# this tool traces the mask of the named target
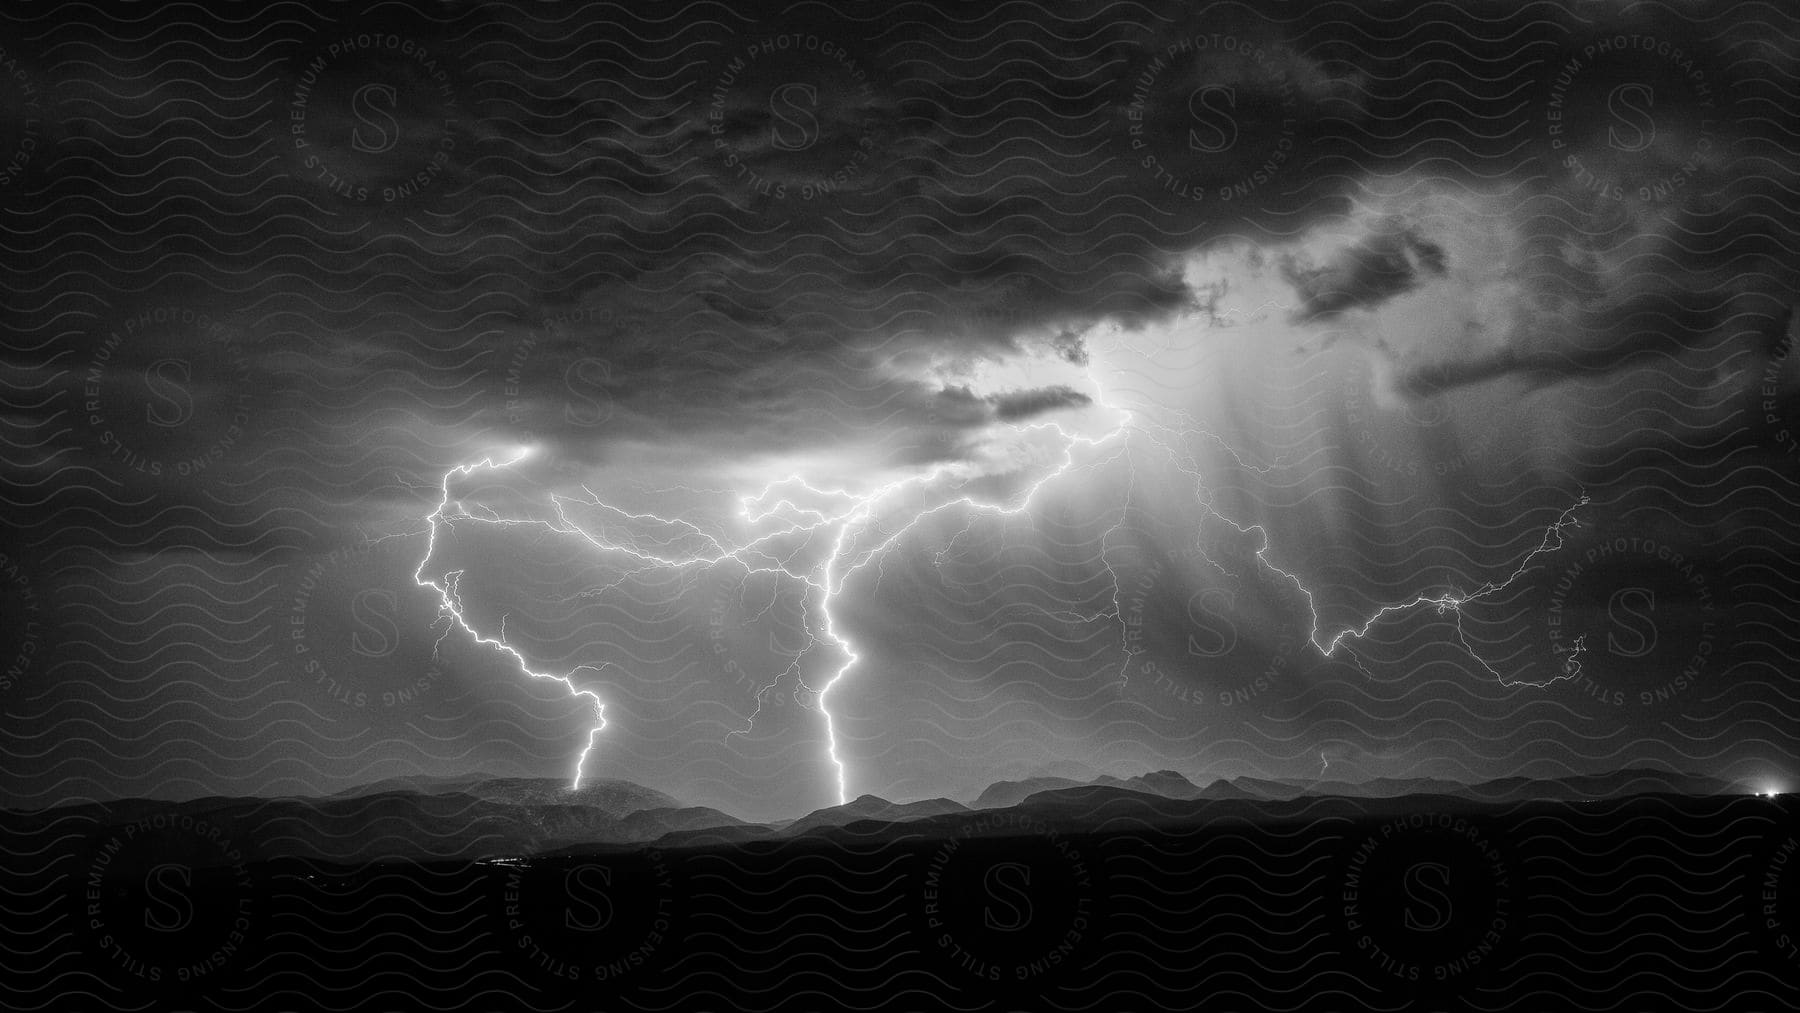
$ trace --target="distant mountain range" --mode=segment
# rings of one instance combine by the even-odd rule
[[[519,778],[400,778],[323,798],[207,798],[178,803],[137,799],[0,815],[7,827],[30,828],[54,822],[98,832],[151,817],[172,815],[208,821],[234,841],[246,843],[252,860],[295,858],[347,863],[392,860],[504,860],[580,848],[631,846],[701,847],[808,835],[910,833],[930,835],[963,832],[983,810],[1014,809],[1042,824],[1085,833],[1116,817],[1157,824],[1228,816],[1256,820],[1285,819],[1332,800],[1370,811],[1504,807],[1527,803],[1590,803],[1650,794],[1693,796],[1747,794],[1743,788],[1709,777],[1640,769],[1549,779],[1506,778],[1473,785],[1430,779],[1381,779],[1359,783],[1233,778],[1199,786],[1173,770],[1126,778],[1103,776],[1084,782],[1061,776],[994,782],[968,805],[945,798],[899,803],[868,795],[788,821],[749,823],[712,808],[686,805],[670,795],[625,781],[596,779],[575,790],[558,780]]]
[[[1437,779],[1376,779],[1365,782],[1275,780],[1244,777],[1216,780],[1202,788],[1177,772],[1165,770],[1126,779],[1103,775],[1085,783],[1071,778],[1045,777],[996,782],[983,791],[971,805],[978,809],[1014,806],[1035,793],[1098,785],[1182,800],[1207,799],[1291,800],[1302,796],[1383,799],[1415,795],[1444,796],[1491,803],[1552,800],[1575,801],[1649,793],[1666,793],[1690,795],[1743,794],[1743,788],[1709,777],[1636,768],[1553,779],[1505,778],[1472,785]]]

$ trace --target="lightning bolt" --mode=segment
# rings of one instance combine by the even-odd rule
[[[1241,535],[1255,534],[1259,544],[1254,556],[1261,567],[1293,586],[1304,597],[1310,618],[1309,642],[1324,658],[1336,657],[1341,649],[1351,654],[1359,669],[1367,672],[1345,645],[1364,638],[1383,620],[1420,608],[1430,608],[1440,615],[1452,613],[1458,638],[1468,656],[1504,685],[1514,685],[1479,654],[1462,627],[1463,607],[1508,589],[1530,571],[1537,557],[1562,549],[1564,528],[1580,525],[1575,512],[1591,501],[1584,491],[1547,526],[1539,545],[1525,555],[1512,573],[1503,580],[1485,582],[1470,591],[1417,596],[1409,600],[1380,606],[1358,626],[1349,626],[1330,634],[1324,634],[1314,595],[1298,575],[1276,564],[1269,556],[1271,545],[1267,529],[1258,524],[1242,524],[1220,512],[1214,505],[1198,463],[1172,445],[1174,438],[1202,437],[1221,446],[1238,465],[1265,475],[1270,469],[1247,462],[1228,442],[1208,431],[1194,426],[1178,430],[1152,422],[1139,429],[1156,447],[1164,451],[1177,469],[1195,480],[1196,497],[1204,509],[1202,520],[1217,519]],[[1561,678],[1578,678],[1585,636],[1575,640],[1559,674],[1537,685],[1546,685]],[[1208,556],[1204,557],[1222,572],[1235,576]]]
[[[467,619],[458,590],[461,569],[430,580],[424,573],[436,550],[438,531],[458,523],[535,526],[583,540],[599,553],[624,558],[628,569],[613,582],[583,594],[601,595],[648,571],[703,570],[732,563],[743,568],[745,582],[753,574],[771,574],[801,582],[808,641],[785,671],[757,695],[759,714],[763,698],[819,644],[835,648],[844,659],[815,690],[840,804],[848,802],[848,770],[839,752],[828,697],[862,659],[832,608],[851,578],[889,551],[928,518],[959,507],[969,511],[969,523],[936,554],[939,563],[980,515],[1008,517],[1028,510],[1041,488],[1075,468],[1077,447],[1095,448],[1117,439],[1125,456],[1135,435],[1164,452],[1179,471],[1193,477],[1203,523],[1214,518],[1246,536],[1258,536],[1257,564],[1295,587],[1304,596],[1311,617],[1310,642],[1325,658],[1333,657],[1351,641],[1363,639],[1382,620],[1422,607],[1455,614],[1459,641],[1485,671],[1506,680],[1474,650],[1462,628],[1462,607],[1503,590],[1521,578],[1538,556],[1561,549],[1563,528],[1577,524],[1574,511],[1590,502],[1585,494],[1547,527],[1543,540],[1505,580],[1485,582],[1471,591],[1422,596],[1378,608],[1360,625],[1324,634],[1313,593],[1298,576],[1271,561],[1268,531],[1261,525],[1239,523],[1216,509],[1197,459],[1177,447],[1192,437],[1202,437],[1223,447],[1240,466],[1266,475],[1270,468],[1246,461],[1225,440],[1192,424],[1191,415],[1177,413],[1189,426],[1176,429],[1096,400],[1096,404],[1119,414],[1116,427],[1097,437],[1083,436],[1050,422],[1008,427],[1018,434],[1053,433],[1062,440],[1060,462],[1021,492],[998,502],[961,494],[916,510],[906,522],[886,534],[870,533],[896,498],[954,478],[957,465],[943,464],[864,492],[814,486],[798,475],[789,475],[739,499],[738,515],[746,524],[776,523],[776,528],[733,546],[685,519],[613,508],[584,485],[587,500],[551,495],[556,521],[507,518],[453,504],[451,481],[480,471],[508,469],[530,455],[529,447],[504,458],[488,457],[451,468],[440,480],[438,506],[425,518],[429,544],[413,579],[438,594],[441,613],[476,642],[508,655],[527,677],[560,682],[574,696],[593,700],[596,720],[575,763],[573,786],[579,788],[587,758],[606,723],[600,695],[574,686],[575,674],[598,667],[585,665],[564,674],[534,671],[522,653],[506,641],[503,622],[497,635],[483,635]],[[607,538],[576,523],[564,507],[570,501],[596,508],[624,521],[659,525],[699,540],[701,551],[670,553],[647,550],[634,542]],[[830,550],[819,564],[796,566],[797,548],[782,557],[774,547],[781,539],[819,533],[831,536]],[[1124,521],[1103,532],[1101,558],[1113,582],[1112,609],[1098,616],[1069,616],[1080,622],[1111,616],[1123,623],[1118,576],[1106,560],[1105,541]],[[1560,678],[1579,676],[1580,638],[1563,666]],[[1123,502],[1128,510],[1137,479],[1132,468]],[[817,505],[799,506],[798,491],[805,491]]]
[[[1017,432],[1054,431],[1064,439],[1061,463],[1029,486],[1013,505],[982,501],[965,495],[920,512],[872,549],[858,553],[847,553],[846,540],[854,526],[849,523],[840,529],[833,550],[824,567],[824,592],[821,609],[825,619],[822,631],[848,658],[818,691],[818,701],[826,726],[829,757],[836,770],[840,805],[848,801],[847,775],[845,766],[838,755],[830,711],[825,702],[830,691],[860,660],[852,644],[837,631],[837,624],[828,604],[850,576],[876,558],[885,558],[886,551],[928,517],[955,507],[966,507],[974,513],[1013,515],[1026,511],[1041,488],[1073,467],[1076,446],[1098,446],[1125,432],[1132,416],[1121,412],[1119,424],[1101,437],[1091,438],[1072,434],[1052,422],[1014,428]],[[877,491],[863,508],[865,518],[873,514],[874,509],[886,496],[909,485],[914,480],[907,478]],[[940,466],[921,478],[934,478],[948,466]],[[846,557],[856,561],[840,569],[837,564]]]
[[[494,637],[482,636],[466,619],[457,589],[463,571],[457,570],[446,573],[441,584],[424,576],[424,570],[435,552],[440,525],[452,524],[453,518],[446,513],[451,501],[450,482],[455,476],[467,476],[480,469],[508,468],[529,456],[529,449],[522,449],[509,459],[497,462],[492,456],[452,468],[444,474],[440,483],[441,496],[436,507],[426,518],[428,541],[426,553],[413,575],[416,585],[434,590],[439,596],[440,613],[466,632],[477,643],[495,648],[513,659],[524,674],[535,679],[547,679],[562,683],[573,696],[591,698],[594,704],[597,724],[589,730],[587,742],[577,758],[572,783],[573,788],[579,789],[587,754],[592,750],[596,738],[605,727],[604,704],[596,692],[577,688],[572,681],[574,673],[593,666],[583,666],[565,675],[534,671],[522,653],[505,641],[503,619],[500,634]],[[466,511],[460,510],[458,516],[474,519]]]
[[[707,551],[676,554],[652,552],[629,542],[606,538],[574,522],[564,505],[575,499],[551,495],[557,522],[510,518],[472,512],[458,501],[453,511],[452,480],[480,471],[506,469],[530,456],[526,449],[503,459],[491,456],[455,467],[443,474],[437,506],[426,518],[427,550],[414,574],[415,583],[438,593],[440,612],[477,642],[509,655],[527,677],[561,682],[572,694],[594,700],[597,720],[575,765],[574,786],[579,787],[585,763],[599,732],[605,728],[604,705],[596,691],[578,689],[571,680],[588,665],[561,675],[533,670],[524,655],[505,640],[504,627],[497,636],[482,635],[468,620],[457,590],[462,570],[450,571],[437,580],[426,578],[425,570],[436,551],[439,530],[457,523],[540,526],[550,531],[581,538],[600,553],[625,556],[630,568],[614,582],[584,594],[598,595],[650,570],[708,569],[733,562],[743,567],[744,574],[773,573],[804,584],[809,641],[783,675],[795,670],[811,648],[825,642],[845,658],[816,690],[815,698],[825,724],[828,758],[835,770],[839,803],[848,802],[848,772],[838,750],[832,716],[827,703],[830,692],[862,659],[831,609],[851,577],[885,555],[927,518],[961,506],[974,514],[1015,515],[1028,510],[1040,489],[1075,466],[1077,447],[1096,447],[1123,432],[1131,416],[1121,412],[1119,425],[1100,437],[1083,436],[1051,423],[1007,427],[1017,434],[1054,433],[1063,445],[1058,464],[1020,492],[999,503],[963,494],[917,511],[903,524],[867,545],[862,540],[895,498],[954,477],[956,464],[943,464],[863,493],[816,487],[794,474],[739,499],[738,513],[748,524],[776,520],[781,526],[733,547],[685,519],[625,511],[606,504],[587,487],[585,505],[598,507],[623,520],[665,525],[699,538]],[[779,558],[771,546],[780,539],[822,531],[835,534],[824,561],[812,568],[794,568],[791,558]],[[802,507],[780,492],[795,486],[829,504],[824,508]],[[772,685],[758,694],[758,709]]]

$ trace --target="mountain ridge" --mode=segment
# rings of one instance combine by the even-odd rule
[[[1056,776],[994,782],[968,804],[944,797],[898,802],[868,794],[788,820],[752,822],[627,781],[596,779],[576,790],[553,778],[399,778],[376,782],[374,792],[313,797],[240,798],[210,797],[178,803],[133,799],[0,814],[18,827],[64,820],[88,821],[97,832],[168,814],[206,821],[231,839],[253,842],[256,859],[299,858],[333,861],[514,859],[590,847],[686,846],[816,836],[879,834],[896,825],[921,833],[957,833],[968,819],[1003,810],[1070,830],[1090,829],[1115,816],[1150,822],[1199,818],[1214,809],[1251,818],[1281,818],[1315,804],[1344,804],[1385,810],[1403,808],[1410,799],[1426,805],[1457,808],[1535,803],[1581,803],[1653,794],[1699,796],[1751,793],[1713,777],[1639,768],[1547,779],[1508,777],[1471,785],[1434,779],[1377,779],[1359,784],[1239,777],[1198,784],[1170,769],[1124,778],[1104,774],[1085,782]]]

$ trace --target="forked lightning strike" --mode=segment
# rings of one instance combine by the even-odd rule
[[[1512,573],[1504,580],[1486,582],[1468,593],[1449,592],[1438,595],[1422,595],[1408,601],[1378,607],[1359,627],[1346,627],[1322,641],[1316,599],[1299,576],[1275,564],[1267,557],[1271,547],[1267,530],[1260,524],[1241,524],[1219,512],[1213,505],[1197,466],[1185,465],[1175,449],[1148,430],[1143,430],[1153,443],[1166,452],[1177,469],[1195,479],[1197,497],[1205,510],[1204,517],[1216,518],[1243,536],[1255,531],[1260,543],[1254,556],[1262,567],[1293,585],[1305,598],[1310,617],[1309,642],[1323,657],[1334,658],[1347,641],[1363,639],[1381,620],[1421,607],[1429,607],[1439,614],[1454,613],[1457,636],[1469,656],[1504,685],[1510,685],[1503,674],[1492,667],[1470,643],[1462,626],[1463,607],[1509,588],[1531,569],[1536,557],[1563,548],[1563,528],[1580,525],[1574,513],[1591,500],[1584,492],[1547,527],[1539,546],[1526,554]],[[1560,672],[1539,685],[1581,676],[1580,657],[1585,645],[1585,637],[1576,638]],[[1262,473],[1268,471],[1245,462],[1230,446],[1209,431],[1194,429],[1174,433],[1179,436],[1198,435],[1219,443],[1239,465]]]
[[[883,556],[921,521],[944,510],[959,506],[986,513],[1015,514],[1026,510],[1041,487],[1073,466],[1075,447],[1100,445],[1124,430],[1126,414],[1118,427],[1098,438],[1082,437],[1049,422],[1011,428],[1021,434],[1050,431],[1063,438],[1061,464],[1014,497],[1012,504],[985,502],[964,494],[919,511],[872,546],[858,548],[855,542],[893,495],[928,486],[952,472],[948,464],[879,487],[862,496],[840,489],[818,489],[796,475],[769,484],[756,494],[739,498],[739,515],[751,524],[778,517],[786,526],[758,536],[732,549],[688,520],[620,510],[594,499],[585,505],[600,507],[628,520],[647,521],[680,528],[702,538],[713,552],[668,557],[633,545],[602,539],[569,519],[562,497],[551,496],[558,523],[472,514],[460,506],[451,514],[451,480],[480,470],[509,468],[529,455],[528,447],[503,460],[490,457],[455,467],[443,475],[439,504],[426,518],[429,539],[426,554],[414,574],[415,582],[438,592],[441,611],[479,643],[492,646],[511,656],[527,676],[561,681],[573,694],[594,699],[598,721],[576,763],[574,786],[579,787],[585,761],[605,723],[603,702],[595,691],[577,689],[572,682],[575,673],[594,666],[582,666],[565,675],[533,671],[521,653],[500,636],[485,637],[468,622],[456,589],[462,570],[447,572],[440,583],[424,578],[424,569],[434,554],[440,526],[461,522],[508,526],[533,524],[561,534],[579,537],[603,553],[621,554],[638,563],[610,585],[586,593],[602,593],[641,573],[661,569],[708,568],[730,562],[743,566],[746,574],[773,573],[799,580],[807,587],[809,612],[816,591],[819,623],[808,617],[809,642],[800,652],[801,657],[822,638],[837,647],[847,659],[818,688],[816,696],[825,724],[829,758],[835,769],[840,804],[848,801],[847,770],[838,754],[832,718],[825,701],[831,689],[861,659],[850,640],[841,633],[830,606],[848,579],[870,562]],[[797,570],[765,548],[780,538],[836,527],[830,554],[815,568]],[[843,501],[841,510],[804,509],[785,497],[768,503],[778,490],[794,485],[822,498]]]
[[[621,555],[634,562],[615,582],[585,594],[605,593],[640,574],[656,570],[708,568],[732,562],[743,567],[746,574],[772,573],[798,580],[805,586],[807,642],[782,676],[797,670],[801,660],[821,639],[835,646],[845,658],[815,692],[825,726],[828,758],[836,771],[839,804],[848,802],[847,770],[839,754],[827,696],[861,658],[831,609],[850,577],[886,553],[925,519],[957,506],[978,514],[1013,515],[1028,509],[1040,488],[1074,468],[1075,450],[1139,433],[1168,454],[1178,470],[1193,477],[1205,517],[1217,518],[1242,534],[1256,533],[1262,542],[1255,554],[1259,565],[1293,585],[1305,597],[1311,617],[1310,642],[1325,657],[1334,657],[1348,640],[1361,639],[1381,620],[1422,606],[1455,613],[1458,636],[1467,652],[1492,675],[1501,676],[1473,649],[1462,629],[1462,607],[1509,587],[1530,569],[1534,558],[1562,547],[1562,529],[1577,523],[1574,512],[1589,501],[1585,494],[1546,529],[1544,539],[1505,580],[1486,582],[1471,592],[1427,595],[1379,608],[1359,627],[1347,627],[1323,640],[1314,595],[1299,577],[1270,561],[1268,532],[1260,525],[1241,525],[1215,509],[1196,461],[1188,461],[1162,437],[1202,436],[1219,443],[1242,466],[1263,473],[1215,435],[1197,428],[1177,431],[1150,421],[1138,427],[1132,413],[1113,409],[1120,416],[1117,426],[1100,437],[1080,437],[1051,422],[1012,428],[1020,434],[1051,430],[1063,439],[1061,463],[1008,502],[987,502],[964,494],[923,509],[871,546],[858,548],[858,540],[897,493],[928,487],[951,472],[952,465],[942,465],[860,495],[846,490],[816,488],[797,475],[781,479],[740,500],[738,513],[748,524],[775,520],[783,526],[731,548],[690,521],[647,513],[630,513],[601,502],[590,490],[588,504],[627,520],[653,522],[686,531],[703,540],[709,550],[698,554],[666,555],[598,537],[568,518],[562,497],[551,495],[558,522],[477,515],[460,506],[451,514],[451,481],[483,469],[504,470],[529,456],[530,447],[501,460],[489,457],[450,469],[440,483],[442,497],[427,519],[428,549],[414,575],[415,583],[438,592],[441,612],[478,642],[510,655],[527,677],[559,681],[574,695],[593,699],[597,721],[576,761],[573,785],[579,787],[588,755],[606,724],[603,701],[595,691],[576,688],[572,679],[586,664],[563,675],[534,671],[522,653],[506,642],[503,623],[499,636],[484,636],[467,621],[457,589],[462,570],[445,573],[440,583],[423,575],[435,551],[439,528],[459,521],[484,524],[540,526],[557,533],[581,538],[602,553]],[[767,548],[781,538],[836,528],[831,550],[822,562],[799,570]],[[835,505],[827,508],[803,507],[776,492],[793,486]],[[1579,674],[1580,639],[1553,680]],[[1119,619],[1117,574],[1113,574],[1115,604],[1110,617]],[[1136,475],[1124,493],[1128,510]]]
[[[585,762],[597,736],[606,726],[603,702],[595,691],[576,688],[571,680],[574,672],[561,676],[533,671],[522,653],[505,642],[503,628],[499,637],[484,637],[466,621],[456,589],[463,570],[451,571],[444,575],[442,584],[424,578],[423,571],[435,552],[439,524],[447,521],[445,512],[450,502],[450,482],[455,475],[467,475],[480,468],[509,467],[530,454],[528,447],[506,461],[496,462],[490,457],[454,468],[445,473],[440,484],[442,495],[436,508],[427,517],[428,546],[426,554],[415,571],[414,580],[419,586],[431,588],[439,594],[441,612],[463,629],[478,643],[491,646],[511,656],[525,674],[533,678],[554,680],[563,683],[573,696],[586,696],[594,701],[597,724],[589,730],[587,743],[578,756],[572,783],[573,788],[579,788]]]

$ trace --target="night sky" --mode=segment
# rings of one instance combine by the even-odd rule
[[[1555,776],[1648,763],[1760,785],[1799,775],[1800,365],[1790,356],[1800,243],[1797,20],[1777,4],[1071,4],[509,5],[504,4],[47,5],[0,14],[0,312],[4,317],[4,562],[0,566],[0,796],[13,808],[128,796],[322,794],[411,773],[570,776],[605,706],[583,774],[629,780],[751,819],[798,814],[848,796],[968,796],[1003,776],[1175,769],[1191,777]]]

